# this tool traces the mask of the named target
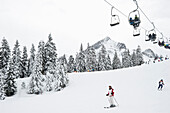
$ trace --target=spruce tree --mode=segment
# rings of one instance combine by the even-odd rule
[[[74,70],[76,70],[78,72],[85,72],[86,70],[85,56],[83,49],[83,45],[81,44],[79,53],[77,53],[75,61],[75,66]]]
[[[57,70],[54,78],[55,78],[54,82],[55,81],[54,85],[55,83],[54,88],[55,91],[60,91],[62,89],[66,87],[69,81],[67,74],[64,69],[64,65],[62,64],[59,63],[61,62],[57,62],[56,70]]]
[[[132,61],[132,65],[135,66],[137,65],[137,57],[135,51],[133,51],[132,58],[131,57]]]
[[[74,70],[74,59],[72,55],[71,54],[68,60],[67,69],[68,74],[69,73],[72,73]]]
[[[121,64],[120,60],[117,54],[117,52],[115,52],[112,64],[113,69],[118,69],[122,67]]]
[[[29,84],[29,86],[28,93],[33,94],[40,94],[42,93],[44,88],[43,83],[43,77],[42,77],[44,70],[44,66],[43,68],[44,64],[43,65],[44,61],[44,58],[43,60],[44,56],[44,43],[45,42],[41,41],[39,42],[38,51],[36,55],[35,62],[33,68],[33,73],[31,75],[31,80]]]
[[[29,66],[28,64],[29,71],[28,76],[30,76],[33,72],[33,68],[35,60],[35,50],[36,52],[34,45],[33,43],[30,51]]]
[[[59,61],[60,65],[63,65],[65,73],[66,71],[67,73],[67,60],[65,54],[63,56],[59,58]]]
[[[6,74],[4,86],[5,95],[8,96],[13,96],[17,91],[17,86],[15,80],[14,68],[15,68],[12,62],[12,60],[10,60],[8,66],[8,68]]]
[[[4,37],[2,40],[2,46],[0,48],[0,69],[4,69],[3,68],[7,69],[7,67],[10,57],[11,53],[10,48],[6,39]]]
[[[2,44],[0,48],[0,99],[3,99],[1,100],[5,99],[5,91],[4,87],[5,85],[5,81],[7,70],[8,65],[10,58],[11,53],[10,48],[6,39],[4,37],[2,40]]]
[[[14,66],[14,73],[16,78],[19,78],[21,75],[21,68],[22,70],[21,65],[21,52],[19,46],[20,46],[18,41],[17,39],[15,46],[14,44],[14,48],[12,54],[12,62]]]
[[[99,71],[103,71],[107,69],[106,66],[106,56],[107,52],[105,46],[103,44],[102,47],[99,53],[99,59],[98,57],[99,61],[98,59],[99,67]]]
[[[106,70],[110,70],[114,68],[112,68],[111,60],[109,54],[108,54],[106,58]]]
[[[137,64],[138,65],[140,65],[144,63],[143,57],[140,46],[138,46],[138,48],[136,50],[136,54],[137,60],[136,58]]]
[[[53,72],[56,66],[57,53],[56,52],[57,50],[54,42],[53,41],[51,34],[49,34],[47,43],[45,45],[45,73],[48,72],[52,74],[55,72]]]
[[[85,53],[86,53],[86,69],[87,71],[91,71],[92,69],[96,70],[96,69],[97,65],[96,67],[97,63],[96,58],[96,54],[95,50],[93,46],[89,46],[89,42],[88,45],[87,49]]]
[[[28,77],[28,57],[26,45],[25,47],[24,45],[23,52],[21,60],[21,69],[22,67],[20,78],[23,78]]]
[[[129,50],[125,50],[122,55],[122,66],[125,68],[133,66],[132,65],[131,57],[130,54]]]

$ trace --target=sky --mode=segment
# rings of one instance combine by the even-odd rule
[[[12,50],[16,40],[19,40],[21,51],[23,48],[23,46],[27,46],[29,52],[32,44],[33,43],[36,47],[37,50],[38,42],[42,40],[46,42],[50,33],[51,33],[54,41],[57,47],[57,51],[59,56],[64,54],[73,55],[80,50],[79,49],[82,42],[84,49],[86,49],[88,42],[91,45],[104,38],[108,36],[113,40],[117,42],[125,43],[128,48],[132,49],[136,49],[139,44],[143,50],[144,49],[150,48],[155,51],[159,50],[161,52],[165,54],[170,51],[159,47],[149,42],[145,42],[145,32],[142,28],[140,37],[133,37],[133,27],[128,24],[128,19],[115,10],[114,11],[115,14],[119,15],[120,21],[120,25],[114,27],[110,27],[111,10],[111,6],[107,4],[104,0],[0,0],[0,16],[1,14],[0,23],[0,41],[4,36],[8,41]],[[138,4],[140,7],[154,24],[166,37],[170,37],[170,31],[169,33],[170,25],[170,7],[169,9],[170,1],[168,0],[137,0]],[[108,0],[112,5],[121,11],[128,16],[130,12],[137,8],[133,0]],[[141,26],[148,30],[153,28],[152,26],[140,11],[141,22]],[[159,32],[157,35],[160,36]]]

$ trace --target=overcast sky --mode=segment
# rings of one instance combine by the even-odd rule
[[[47,41],[47,38],[50,32],[56,44],[59,56],[65,53],[68,54],[74,54],[79,50],[81,42],[85,49],[88,42],[92,45],[96,42],[108,36],[113,40],[118,42],[122,42],[126,44],[128,48],[132,49],[137,48],[137,45],[141,45],[142,49],[149,48],[156,50],[160,50],[164,53],[170,52],[169,50],[166,50],[150,43],[144,41],[145,37],[145,33],[144,30],[141,30],[141,36],[137,37],[133,37],[133,27],[128,24],[128,19],[126,18],[118,12],[115,11],[115,14],[118,14],[121,22],[119,26],[111,27],[109,26],[110,22],[110,13],[111,7],[103,0],[0,0],[0,39],[2,40],[3,37],[6,37],[12,50],[16,40],[18,39],[21,46],[21,51],[23,46],[27,46],[29,52],[32,43],[34,43],[37,49],[38,42],[41,40]],[[141,8],[146,14],[155,24],[155,25],[165,36],[170,37],[170,31],[169,33],[170,25],[170,0],[138,0],[138,3]],[[117,8],[127,15],[133,10],[137,8],[132,0],[107,0],[110,2]],[[149,30],[152,29],[152,25],[149,23],[141,12],[141,26]]]

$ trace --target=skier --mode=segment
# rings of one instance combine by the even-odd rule
[[[114,93],[113,89],[114,90],[111,86],[110,86],[109,85],[109,90],[107,94],[105,95],[108,96],[108,100],[110,104],[110,107],[116,107],[116,105],[114,105],[113,101]]]
[[[162,90],[164,83],[162,78],[159,82],[158,90]]]

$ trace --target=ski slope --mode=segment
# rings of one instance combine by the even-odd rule
[[[170,102],[170,69],[169,71],[170,64],[170,60],[165,61],[153,64],[145,64],[139,67],[135,67],[129,68],[110,71],[96,72],[79,73],[75,73],[69,74],[70,83],[68,87],[63,90],[59,92],[54,92],[46,93],[42,95],[31,95],[25,94],[25,90],[18,89],[18,93],[14,96],[6,99],[6,100],[0,102],[0,113],[170,113],[170,106],[169,108]],[[115,93],[115,97],[119,105],[118,107],[111,109],[104,109],[104,107],[109,105],[106,95],[109,85],[113,86]],[[164,85],[163,91],[157,91],[158,83],[159,79],[164,79],[165,87]],[[28,81],[27,79],[24,81]]]

